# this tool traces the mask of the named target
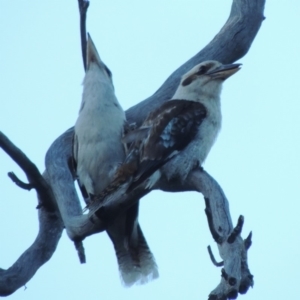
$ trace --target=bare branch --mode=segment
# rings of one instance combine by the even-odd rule
[[[36,188],[40,200],[44,205],[39,211],[40,228],[38,236],[32,246],[25,251],[12,267],[7,270],[0,270],[0,295],[9,295],[30,280],[38,268],[49,259],[55,250],[64,225],[70,238],[77,243],[89,235],[105,230],[105,218],[114,217],[119,213],[138,201],[146,192],[139,190],[135,191],[114,204],[105,207],[104,212],[100,213],[100,219],[96,217],[91,220],[83,213],[74,184],[74,175],[71,167],[73,127],[53,142],[46,155],[46,171],[43,175],[44,181],[37,169],[18,148],[6,151],[21,167],[27,175],[29,183]],[[247,53],[262,23],[265,0],[233,0],[230,16],[221,30],[206,47],[176,70],[153,95],[126,111],[128,123],[134,123],[138,126],[143,122],[149,112],[171,98],[179,82],[181,76],[195,65],[205,60],[214,59],[224,63],[231,63],[237,60]],[[220,186],[204,171],[198,170],[190,174],[185,185],[175,182],[160,181],[156,187],[166,191],[177,191],[196,190],[204,195],[209,201],[212,219],[211,224],[220,237],[219,249],[220,255],[224,262],[224,274],[219,285],[211,292],[209,299],[219,299],[236,298],[237,292],[244,293],[253,283],[253,277],[248,269],[247,258],[247,251],[252,237],[244,241],[238,233],[231,244],[227,242],[228,237],[232,234],[233,228],[227,200]],[[85,24],[87,6],[81,14],[81,23]],[[5,148],[5,136],[1,135],[0,140],[0,146]],[[53,199],[55,199],[62,220],[57,216]],[[81,26],[81,33],[85,35],[85,27]],[[83,4],[88,5],[85,1],[77,0]],[[86,56],[83,52],[83,62]]]
[[[166,101],[172,97],[179,83],[181,76],[197,64],[203,61],[211,59],[220,61],[225,64],[236,61],[245,55],[248,51],[264,19],[263,15],[265,0],[233,0],[230,15],[224,26],[208,45],[176,70],[169,77],[157,91],[151,96],[143,101],[132,107],[127,112],[127,119],[130,124],[135,122],[139,127],[146,117],[149,111],[151,111],[158,107],[162,102]]]
[[[8,175],[15,184],[21,188],[29,191],[34,187],[30,184],[26,183],[22,181],[12,172],[8,172]]]
[[[75,241],[74,243],[76,250],[77,250],[80,261],[81,264],[86,263],[85,251],[83,245],[82,241]]]
[[[81,42],[82,56],[84,68],[85,71],[86,69],[86,48],[87,40],[86,25],[86,21],[87,11],[90,3],[86,0],[78,0],[79,9],[80,17],[80,30]]]
[[[252,230],[244,241],[245,247],[247,250],[251,247],[252,243]]]
[[[38,234],[34,242],[17,260],[11,267],[6,270],[0,269],[0,296],[7,296],[13,293],[18,289],[26,284],[35,274],[38,269],[51,258],[56,249],[64,227],[62,221],[57,213],[47,211],[44,207],[38,210],[39,223],[40,225]]]
[[[27,283],[41,266],[50,259],[55,250],[62,233],[63,228],[63,224],[57,210],[51,189],[46,181],[47,177],[46,173],[42,176],[36,167],[21,150],[16,147],[1,131],[0,134],[0,146],[24,171],[29,181],[29,185],[34,187],[37,192],[39,201],[42,207],[38,210],[40,227],[37,237],[33,244],[26,250],[8,270],[0,269],[0,296],[6,296],[11,294],[16,290]]]
[[[56,209],[56,203],[54,199],[53,200],[53,195],[50,187],[45,180],[37,168],[22,151],[18,148],[0,131],[0,147],[16,162],[25,173],[28,179],[30,186],[34,187],[37,191],[39,200],[39,204],[43,205],[48,211],[54,212]]]
[[[226,299],[227,296],[231,299],[236,298],[238,292],[246,290],[253,285],[252,276],[250,282],[249,277],[250,274],[247,263],[247,250],[244,241],[240,236],[243,222],[243,217],[240,217],[237,226],[233,228],[229,210],[229,205],[225,195],[221,188],[218,184],[209,174],[202,170],[196,170],[190,174],[187,180],[187,184],[191,187],[202,193],[205,199],[210,198],[209,205],[213,223],[209,225],[214,227],[213,231],[218,232],[219,239],[220,243],[217,243],[220,255],[224,263],[224,267],[222,270],[222,278],[220,283],[210,294],[209,299]]]
[[[224,262],[223,261],[219,262],[217,262],[214,256],[210,246],[207,247],[209,254],[209,255],[213,264],[217,267],[220,267],[224,265]]]

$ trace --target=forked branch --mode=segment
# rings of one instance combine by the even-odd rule
[[[87,40],[86,25],[87,11],[90,3],[86,0],[78,0],[79,9],[80,19],[80,32],[81,40],[82,58],[83,62],[84,70],[86,70],[86,46]]]
[[[38,211],[39,225],[40,223],[38,234],[36,239],[33,243],[17,260],[8,270],[0,269],[0,296],[5,296],[9,295],[22,286],[24,286],[35,274],[40,267],[50,259],[55,250],[62,233],[64,227],[58,211],[56,208],[56,204],[50,187],[47,183],[47,174],[45,173],[41,175],[37,168],[22,151],[15,146],[1,131],[0,134],[0,146],[21,168],[25,173],[29,181],[29,185],[35,188],[37,192],[40,209]]]
[[[29,176],[28,180],[37,190],[39,199],[43,205],[39,212],[40,231],[33,245],[25,251],[12,267],[7,270],[0,270],[0,295],[9,295],[30,280],[38,268],[49,259],[54,252],[62,231],[62,225],[61,218],[69,236],[74,241],[80,241],[89,235],[105,230],[104,221],[100,219],[91,221],[84,215],[74,185],[74,176],[71,166],[73,128],[71,128],[53,142],[46,155],[46,171],[43,175],[45,183],[39,176]],[[240,236],[241,226],[234,231],[228,207],[228,202],[221,188],[207,173],[202,170],[198,170],[189,175],[189,181],[185,186],[175,182],[160,182],[156,188],[168,191],[198,190],[209,200],[211,222],[210,227],[216,234],[220,255],[224,262],[221,282],[210,295],[210,299],[224,299],[236,297],[238,292],[245,293],[253,283],[253,277],[249,271],[247,261],[247,251],[251,244],[251,236],[244,241]],[[177,69],[152,96],[132,107],[126,112],[129,123],[136,123],[138,127],[144,120],[149,112],[157,107],[172,96],[180,80],[180,77],[195,65],[205,60],[214,59],[224,63],[231,63],[243,57],[249,49],[262,23],[265,0],[233,0],[229,18],[221,30],[206,47]],[[116,216],[117,213],[125,209],[140,198],[145,193],[141,190],[131,197],[126,197],[116,205],[106,206],[106,213]],[[56,207],[58,207],[60,218],[56,213]],[[39,181],[43,189],[38,189]],[[34,174],[39,174],[37,169]]]

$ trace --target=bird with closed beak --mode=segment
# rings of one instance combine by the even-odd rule
[[[221,98],[220,98],[223,82],[238,71],[240,70],[241,64],[223,64],[217,61],[206,61],[194,67],[182,77],[180,84],[172,98],[175,99],[183,99],[196,102],[202,104],[206,112],[205,116],[199,125],[195,137],[191,139],[187,146],[170,161],[157,171],[156,178],[160,178],[160,175],[165,176],[167,180],[174,179],[178,179],[182,182],[186,179],[190,172],[195,168],[202,165],[207,157],[214,143],[221,128],[222,119],[221,106]]]
[[[111,182],[117,169],[123,162],[126,156],[124,145],[122,141],[126,119],[125,113],[117,99],[115,93],[112,78],[112,73],[102,61],[90,36],[88,34],[87,44],[86,73],[83,82],[83,90],[81,106],[74,130],[73,153],[77,177],[84,198],[87,204],[98,194],[102,192]],[[138,202],[122,214],[107,223],[106,231],[113,242],[118,261],[121,278],[125,285],[129,286],[135,283],[144,283],[158,276],[156,263],[144,237],[138,221]]]

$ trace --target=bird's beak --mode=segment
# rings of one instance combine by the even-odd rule
[[[87,41],[87,55],[86,59],[87,71],[89,68],[91,63],[93,62],[99,65],[100,68],[103,64],[103,63],[101,60],[97,50],[94,44],[90,35],[91,34],[88,34]]]
[[[205,74],[209,76],[213,79],[220,79],[224,80],[228,78],[235,73],[240,70],[240,68],[241,64],[226,64],[228,65],[223,65]]]

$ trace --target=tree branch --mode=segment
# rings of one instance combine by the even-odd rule
[[[13,182],[18,186],[23,189],[30,191],[33,187],[31,184],[26,183],[22,181],[12,172],[8,172],[8,177],[10,177]]]
[[[193,188],[202,193],[205,199],[209,199],[209,204],[211,216],[213,223],[208,226],[213,226],[213,231],[217,232],[218,236],[217,244],[218,246],[220,255],[223,260],[222,278],[220,284],[209,294],[209,300],[222,299],[235,299],[238,293],[245,293],[251,285],[253,287],[253,277],[250,273],[247,262],[247,244],[240,236],[244,219],[240,216],[237,226],[234,228],[231,220],[228,201],[224,193],[218,184],[209,174],[202,170],[196,170],[190,174],[187,180],[187,187]]]
[[[80,29],[81,43],[82,55],[84,70],[86,70],[86,56],[87,58],[86,51],[87,38],[86,27],[86,21],[87,11],[90,3],[86,0],[78,0],[79,9],[80,17]]]
[[[219,262],[217,262],[214,256],[210,246],[207,247],[209,254],[210,258],[212,262],[216,267],[220,267],[224,265],[224,262],[223,261]]]
[[[6,270],[2,269],[0,271],[0,296],[7,296],[13,293],[18,289],[26,284],[35,274],[38,269],[51,258],[55,251],[63,231],[63,224],[58,214],[54,212],[49,212],[44,208],[38,209],[39,228],[38,235],[33,243],[17,260],[11,267]]]
[[[2,269],[0,271],[0,296],[6,296],[11,294],[30,280],[41,266],[50,259],[55,250],[62,233],[63,225],[59,214],[56,208],[56,204],[51,189],[47,183],[47,175],[45,172],[43,177],[35,166],[20,149],[19,149],[0,131],[0,146],[22,169],[25,173],[29,181],[30,186],[33,186],[36,190],[41,207],[38,211],[39,221],[39,231],[36,239],[32,245],[25,251],[11,267],[6,270]]]
[[[37,238],[31,247],[26,250],[12,267],[7,270],[0,270],[0,295],[9,295],[22,285],[29,281],[39,267],[50,258],[54,252],[62,230],[62,222],[55,212],[55,206],[51,200],[48,208],[48,200],[53,199],[48,187],[45,182],[50,185],[65,227],[70,238],[75,242],[82,241],[85,237],[104,230],[105,221],[98,218],[91,220],[83,213],[74,184],[74,175],[71,165],[73,128],[71,128],[53,142],[46,155],[46,171],[43,175],[46,182],[41,181],[39,176],[27,175],[29,181],[37,190],[38,196],[43,205],[39,212],[40,229]],[[171,98],[180,80],[181,76],[195,65],[207,59],[214,59],[224,63],[231,63],[239,59],[247,53],[262,23],[265,0],[233,0],[229,18],[221,30],[206,47],[176,70],[153,95],[129,109],[126,113],[129,123],[136,123],[138,127],[144,120],[149,112]],[[251,243],[251,237],[244,240],[240,237],[240,233],[236,232],[232,243],[227,242],[228,237],[232,234],[233,228],[227,200],[221,188],[207,173],[201,170],[197,170],[190,175],[186,184],[181,186],[178,182],[167,182],[162,180],[156,187],[166,191],[177,191],[196,190],[202,193],[209,201],[212,219],[211,225],[213,229],[220,237],[219,249],[220,255],[224,262],[224,269],[221,281],[217,288],[211,292],[209,299],[223,299],[237,297],[237,292],[245,293],[253,283],[253,277],[250,273],[247,262],[247,251]],[[135,203],[146,193],[142,190],[137,190],[117,203],[105,207],[104,217],[113,216]],[[40,175],[33,164],[29,164],[29,169],[32,169],[34,174]]]
[[[56,211],[56,201],[54,200],[51,188],[47,183],[37,168],[22,151],[18,148],[0,131],[0,147],[19,165],[26,175],[30,186],[36,189],[38,196],[39,201],[39,205],[44,206],[46,210],[52,212]]]
[[[210,59],[217,60],[225,64],[236,61],[245,55],[248,51],[264,19],[263,15],[265,0],[233,0],[230,15],[227,21],[220,31],[206,47],[205,47],[171,74],[167,80],[163,84],[153,95],[129,109],[126,113],[127,119],[130,124],[135,122],[139,127],[147,116],[148,112],[153,110],[172,97],[180,81],[181,76],[197,64],[203,61]]]

